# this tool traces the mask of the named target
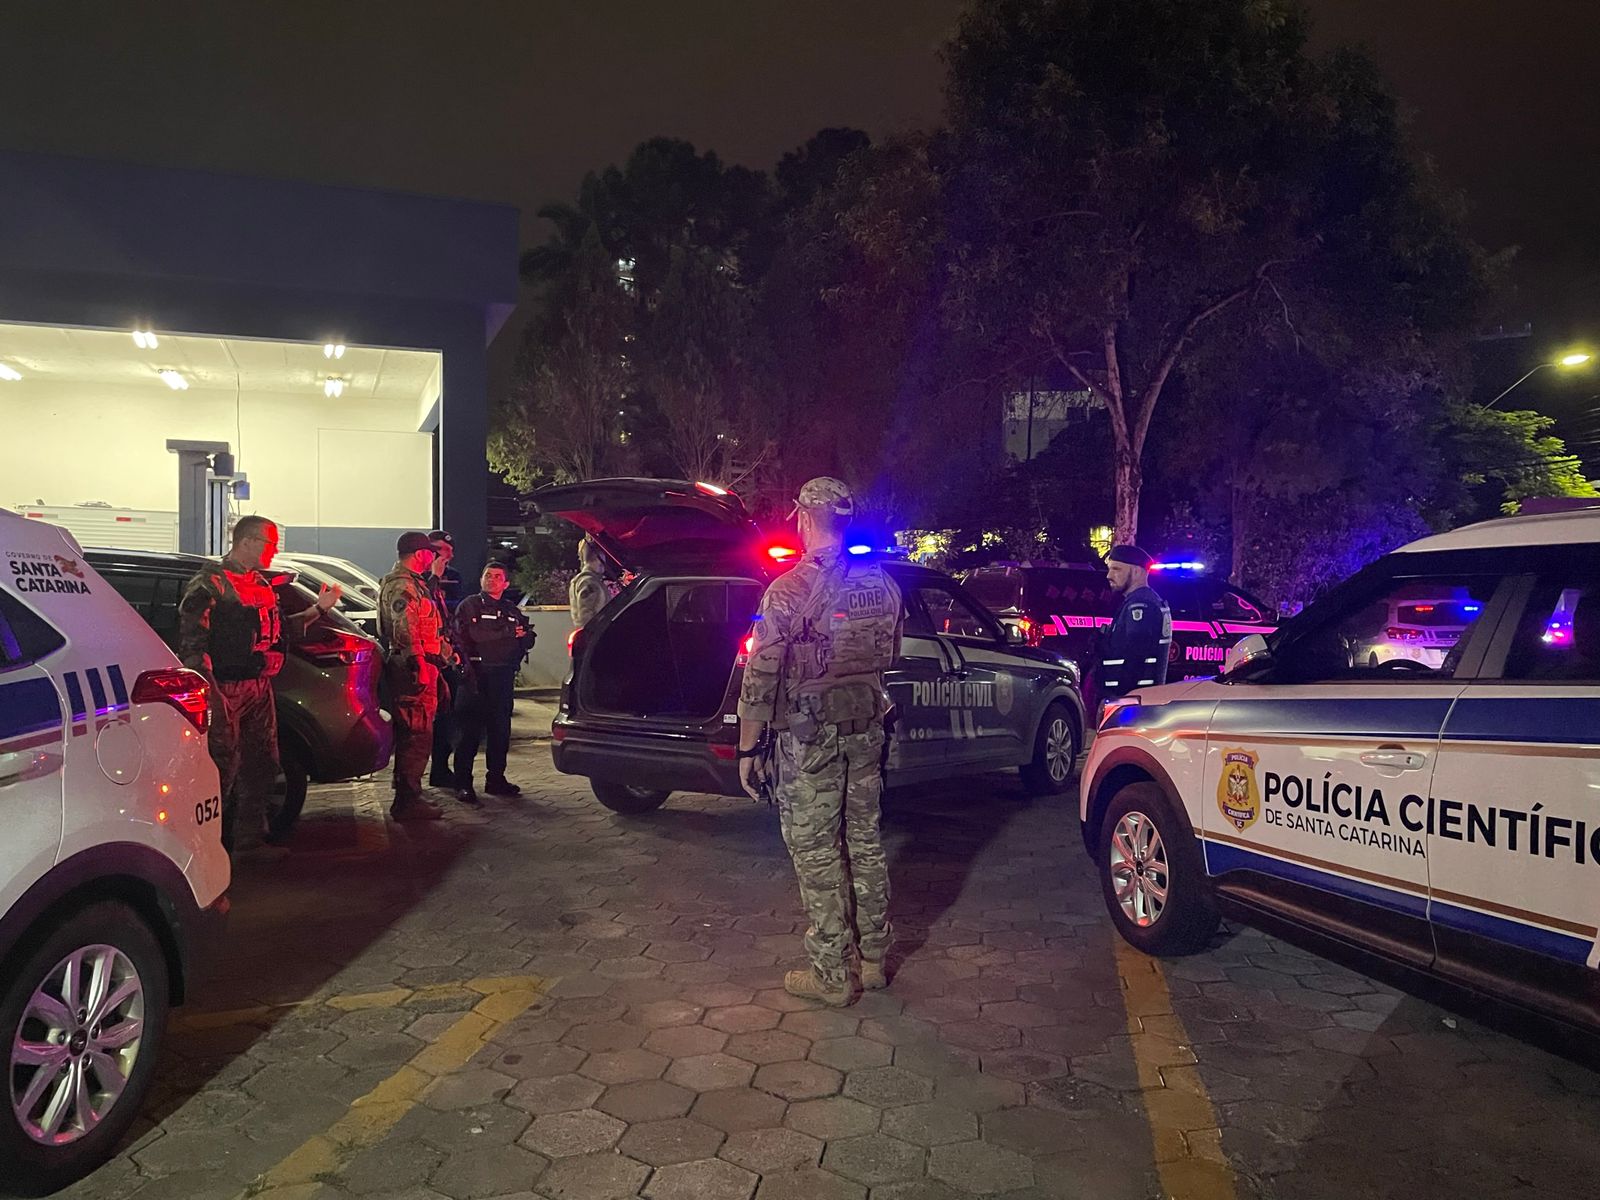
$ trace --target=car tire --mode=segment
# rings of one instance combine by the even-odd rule
[[[648,789],[606,780],[591,779],[591,787],[596,797],[604,807],[614,812],[625,815],[637,815],[657,809],[669,798],[670,791]]]
[[[1095,850],[1104,899],[1117,930],[1125,940],[1144,953],[1155,956],[1178,956],[1204,950],[1219,925],[1219,916],[1198,843],[1188,822],[1178,817],[1160,786],[1147,782],[1125,786],[1114,795],[1102,819]]]
[[[1019,769],[1026,791],[1035,796],[1057,795],[1068,791],[1081,743],[1077,722],[1067,704],[1058,700],[1048,706],[1037,729],[1032,760]]]
[[[32,1196],[48,1194],[89,1173],[111,1156],[140,1110],[160,1053],[169,1005],[169,964],[158,940],[139,915],[123,903],[107,901],[81,908],[47,933],[25,960],[8,972],[0,1002],[0,1043],[7,1057],[4,1102],[0,1112],[0,1194]],[[89,970],[91,991],[95,975],[104,970],[110,981],[101,1002],[123,998],[101,1014],[109,1024],[93,1024],[64,1008],[68,966],[74,959]],[[47,1145],[45,1126],[53,1120],[61,1131],[77,1131],[68,1141]],[[74,1084],[80,1078],[92,1089],[86,1121]],[[49,1063],[31,1062],[47,1046],[65,1052]],[[131,1043],[116,1044],[135,1029]],[[48,1019],[57,1013],[60,1026]]]
[[[279,745],[280,768],[284,783],[282,802],[270,819],[270,835],[273,841],[281,841],[289,838],[302,813],[307,794],[311,771],[308,751],[296,741],[285,739]]]

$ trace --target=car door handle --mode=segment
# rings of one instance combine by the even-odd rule
[[[1368,766],[1406,771],[1423,769],[1427,763],[1427,756],[1421,753],[1407,751],[1397,748],[1385,748],[1366,752],[1360,755],[1360,762]]]

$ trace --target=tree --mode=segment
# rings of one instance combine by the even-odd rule
[[[618,418],[631,386],[632,372],[627,353],[633,313],[632,302],[618,280],[614,259],[592,225],[564,278],[554,282],[526,339],[514,392],[496,415],[489,443],[489,463],[514,486],[527,489],[547,479],[580,480],[595,477],[608,462],[618,443]]]
[[[772,453],[770,410],[760,403],[751,370],[751,302],[748,292],[737,285],[730,270],[706,252],[682,247],[675,250],[669,271],[639,347],[640,381],[652,396],[664,427],[668,451],[680,475],[734,487],[755,473]]]
[[[1360,56],[1307,57],[1304,20],[1287,0],[976,0],[949,49],[952,132],[948,148],[954,263],[950,301],[957,321],[1023,353],[1041,349],[1104,402],[1112,434],[1116,537],[1131,540],[1138,530],[1145,447],[1159,403],[1185,360],[1215,338],[1222,319],[1246,307],[1296,340],[1319,322],[1295,303],[1324,292],[1346,301],[1398,260],[1384,241],[1417,214],[1432,211],[1393,120],[1393,101]],[[1412,235],[1410,272],[1434,271],[1442,283],[1470,274],[1477,262],[1451,239],[1436,246]]]

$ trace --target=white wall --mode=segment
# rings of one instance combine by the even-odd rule
[[[177,458],[165,448],[169,437],[226,442],[233,448],[238,469],[249,475],[252,499],[239,504],[240,513],[261,512],[283,525],[332,528],[374,527],[428,528],[432,520],[431,436],[416,432],[417,399],[382,401],[349,395],[334,400],[317,393],[246,393],[236,399],[235,392],[64,383],[27,379],[0,383],[0,506],[39,501],[52,506],[100,500],[117,507],[171,511],[177,508]]]

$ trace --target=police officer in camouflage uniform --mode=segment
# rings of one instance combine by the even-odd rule
[[[843,548],[844,529],[854,511],[850,491],[841,481],[824,477],[805,483],[798,496],[799,530],[806,550],[800,563],[771,583],[762,600],[739,701],[741,782],[753,797],[760,795],[767,771],[760,748],[769,729],[777,732],[776,792],[783,835],[792,859],[810,926],[804,940],[811,967],[785,975],[787,992],[838,1006],[855,1000],[848,960],[858,953],[863,988],[886,987],[885,960],[893,937],[888,917],[889,883],[879,830],[886,705],[883,673],[899,655],[902,609],[899,588],[877,562],[854,560]]]
[[[580,568],[569,583],[569,608],[574,626],[581,629],[613,598],[607,586],[603,570],[603,558],[598,547],[591,538],[585,537],[579,542],[578,555]]]
[[[1166,682],[1172,636],[1172,619],[1168,605],[1149,584],[1149,572],[1155,559],[1136,545],[1117,545],[1107,557],[1107,578],[1112,590],[1123,597],[1122,605],[1103,641],[1098,681],[1100,702],[1127,694],[1139,687],[1160,685]]]
[[[178,654],[184,665],[205,674],[212,686],[208,747],[219,772],[222,804],[223,842],[236,857],[265,855],[266,811],[278,770],[277,727],[272,680],[283,664],[285,633],[278,597],[266,575],[279,546],[278,526],[264,517],[252,515],[241,518],[234,527],[230,549],[220,563],[202,570],[188,581],[179,606]],[[342,589],[324,584],[316,604],[288,620],[296,635],[337,604]]]
[[[397,543],[398,562],[381,583],[378,612],[380,638],[386,650],[386,667],[395,737],[393,817],[398,820],[437,820],[443,816],[442,810],[422,795],[422,779],[432,748],[432,727],[438,704],[439,672],[444,665],[441,615],[431,593],[427,576],[435,552],[426,533],[415,531],[402,534]]]

